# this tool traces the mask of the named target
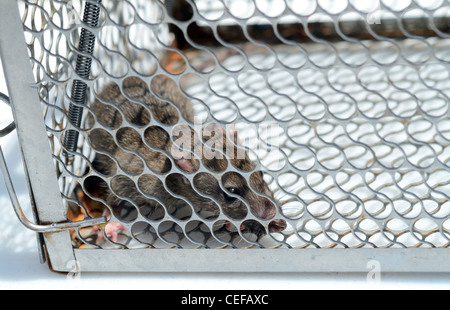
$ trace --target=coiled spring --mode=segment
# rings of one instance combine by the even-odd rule
[[[92,56],[95,44],[95,35],[86,28],[82,28],[80,37],[77,60],[75,69],[77,74],[84,79],[88,79],[90,74],[92,61]],[[72,101],[69,108],[69,119],[72,124],[77,127],[80,127],[84,105],[86,101],[87,91],[87,84],[81,80],[74,80],[72,87],[71,95]],[[84,9],[83,22],[91,27],[97,27],[100,13],[100,6],[101,0],[96,0],[97,4],[87,2]],[[67,153],[76,151],[79,132],[75,130],[68,130],[68,131],[64,139],[65,152],[66,157],[70,158],[74,156]]]

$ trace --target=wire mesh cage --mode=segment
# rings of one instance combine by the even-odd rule
[[[385,270],[449,270],[450,212],[449,196],[450,124],[449,120],[450,2],[443,0],[366,1],[224,0],[151,0],[21,0],[9,6],[22,23],[15,33],[24,33],[27,50],[28,71],[32,72],[32,91],[42,110],[47,142],[58,190],[53,203],[71,224],[104,217],[104,223],[44,234],[46,249],[55,270],[66,270],[69,258],[79,262],[82,270],[159,271],[173,270],[298,271],[361,271],[372,258],[383,262]],[[16,124],[24,130],[35,131],[16,117]],[[44,217],[48,210],[36,202],[37,213]],[[64,245],[53,243],[54,235],[62,236]],[[13,109],[22,104],[12,96]],[[434,264],[424,265],[422,261],[433,258]],[[43,221],[60,223],[61,217]]]

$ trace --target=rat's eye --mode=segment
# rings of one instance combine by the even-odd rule
[[[224,192],[224,197],[226,202],[229,203],[233,203],[238,198],[232,197],[230,196],[225,193]],[[241,195],[240,190],[236,188],[230,187],[231,188],[226,188],[227,191],[233,194],[237,195]]]

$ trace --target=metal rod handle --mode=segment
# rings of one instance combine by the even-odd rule
[[[5,136],[12,132],[16,127],[14,122],[11,122],[8,126],[0,130],[0,138]],[[8,105],[10,105],[10,101],[8,96],[0,92],[0,100],[7,104]]]
[[[8,170],[1,146],[0,147],[0,167],[9,196],[15,212],[19,220],[24,226],[33,231],[45,233],[62,231],[63,230],[74,228],[79,228],[102,224],[106,223],[107,221],[106,217],[90,218],[82,221],[72,222],[66,222],[46,224],[46,225],[37,224],[29,220],[25,215],[20,205]]]

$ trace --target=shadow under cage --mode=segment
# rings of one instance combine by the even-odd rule
[[[24,157],[37,222],[41,247],[53,270],[69,272],[74,261],[81,271],[367,271],[369,261],[378,260],[382,271],[449,271],[450,211],[450,121],[449,116],[450,2],[442,0],[366,1],[212,0],[101,0],[22,0],[4,5],[0,23],[12,30],[0,38],[1,50],[12,107]]]

